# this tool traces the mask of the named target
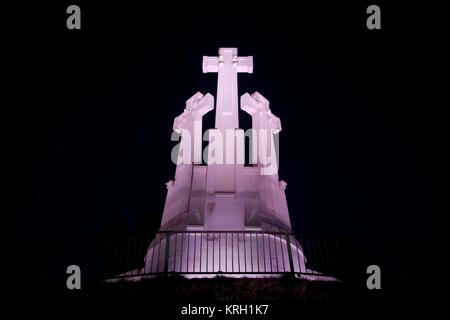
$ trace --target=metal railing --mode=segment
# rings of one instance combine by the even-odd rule
[[[125,239],[113,241],[107,246],[106,255],[106,279],[165,274],[175,274],[205,276],[223,274],[244,276],[249,275],[271,276],[283,274],[308,275],[315,276],[327,275],[338,276],[340,272],[351,265],[352,256],[349,242],[341,238],[322,237],[306,235],[296,235],[292,233],[253,231],[160,231],[153,237],[146,235],[135,236]]]

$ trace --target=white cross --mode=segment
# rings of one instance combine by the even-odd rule
[[[237,73],[253,73],[253,56],[243,57],[238,57],[237,52],[237,48],[220,48],[218,57],[203,56],[203,73],[214,72],[218,72],[218,79],[216,113],[215,127],[218,129],[230,129],[239,128],[238,115],[238,98]]]

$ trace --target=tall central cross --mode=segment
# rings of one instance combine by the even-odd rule
[[[217,96],[215,126],[216,129],[234,129],[239,128],[238,111],[238,98],[237,73],[253,73],[253,56],[243,57],[237,57],[237,48],[220,48],[218,57],[203,56],[203,73],[214,72],[218,72],[218,77]]]

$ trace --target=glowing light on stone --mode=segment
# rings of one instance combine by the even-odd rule
[[[197,93],[188,100],[184,112],[175,119],[173,129],[181,134],[182,143],[185,134],[183,153],[188,152],[190,157],[183,157],[189,161],[177,161],[175,179],[167,183],[167,195],[160,230],[179,232],[157,237],[151,242],[145,260],[144,273],[163,272],[196,272],[200,274],[188,276],[209,276],[227,271],[247,272],[251,266],[253,274],[245,274],[246,277],[265,276],[258,271],[269,270],[277,272],[290,271],[289,249],[293,260],[294,272],[306,272],[305,260],[301,246],[294,236],[287,238],[286,233],[292,232],[285,192],[286,182],[279,180],[274,134],[281,131],[281,123],[279,118],[272,114],[268,100],[256,91],[252,94],[245,93],[240,100],[240,108],[252,117],[252,126],[258,136],[257,143],[252,145],[251,153],[256,165],[247,166],[237,161],[238,153],[231,154],[232,163],[209,163],[201,166],[201,147],[202,117],[214,108],[214,98],[209,94]],[[220,48],[218,57],[203,56],[203,73],[218,73],[215,118],[215,126],[210,135],[210,140],[219,131],[224,140],[223,147],[230,146],[236,151],[235,135],[227,136],[226,130],[243,131],[239,127],[238,73],[253,73],[253,57],[239,57],[236,48]],[[167,247],[167,259],[154,259],[156,254],[164,254]],[[234,233],[217,232],[208,234],[200,231],[233,231]],[[245,275],[237,273],[229,276],[239,277]],[[270,160],[264,157],[265,153],[271,154]],[[249,231],[258,231],[258,233],[243,233]],[[284,266],[284,270],[280,270],[280,266]]]

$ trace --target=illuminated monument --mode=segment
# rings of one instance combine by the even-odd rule
[[[175,157],[177,162],[175,178],[167,183],[167,195],[159,234],[150,244],[145,258],[145,266],[139,273],[150,274],[160,272],[178,272],[194,276],[209,276],[221,273],[231,276],[263,276],[283,270],[297,273],[306,271],[302,247],[293,235],[286,236],[292,232],[285,192],[286,183],[278,178],[276,135],[281,129],[280,119],[271,113],[268,100],[258,93],[241,95],[240,108],[252,117],[251,134],[239,128],[239,105],[237,79],[239,73],[253,73],[253,57],[238,57],[236,48],[220,48],[218,57],[203,56],[203,73],[218,73],[218,79],[215,114],[215,128],[208,131],[208,149],[202,152],[202,117],[215,108],[213,95],[197,93],[187,101],[184,112],[175,119],[173,128],[181,137]],[[244,138],[251,135],[249,153],[251,165],[245,165],[244,160],[245,145]],[[251,264],[253,273],[249,274],[245,272]],[[206,165],[201,161],[206,158]]]

